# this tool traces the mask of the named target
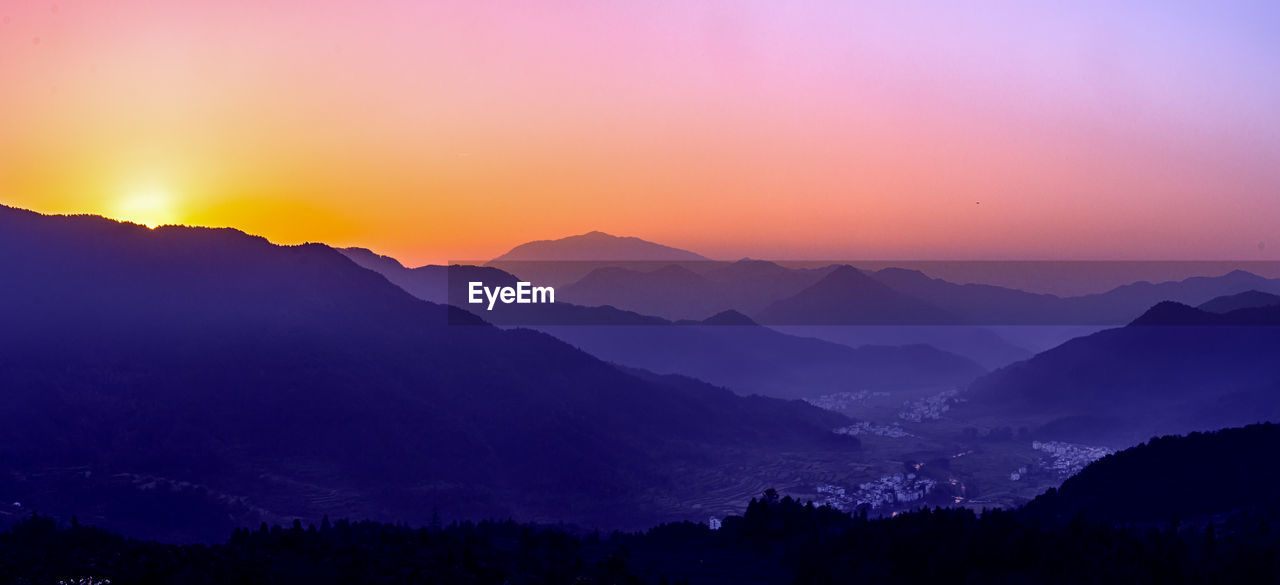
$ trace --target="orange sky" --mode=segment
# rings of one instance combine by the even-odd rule
[[[0,9],[0,202],[48,212],[89,212],[142,221],[234,226],[283,243],[313,241],[370,247],[413,264],[492,257],[523,241],[599,230],[654,240],[716,257],[831,258],[1278,259],[1280,247],[1280,48],[1273,34],[1276,8],[1173,9],[1165,4],[1078,3],[1051,9],[1003,2],[986,11],[923,3],[773,2],[388,2],[375,4],[308,2],[6,2]]]

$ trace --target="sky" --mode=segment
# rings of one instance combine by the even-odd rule
[[[718,258],[1039,259],[1280,259],[1280,25],[1280,5],[1273,3],[1086,2],[610,1],[541,2],[435,1],[393,2],[160,1],[64,2],[1,0],[0,5],[0,203],[51,213],[94,213],[145,223],[233,226],[283,244],[312,241],[368,247],[414,264],[493,257],[522,242],[600,230],[648,239]]]

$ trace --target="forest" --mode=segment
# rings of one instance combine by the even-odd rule
[[[667,523],[643,532],[606,534],[504,521],[435,523],[422,527],[325,519],[319,524],[237,529],[224,544],[211,545],[171,545],[130,539],[72,521],[63,523],[34,514],[0,536],[0,580],[9,584],[78,583],[201,584],[264,583],[334,584],[343,583],[953,583],[1263,583],[1280,581],[1280,539],[1272,528],[1280,511],[1274,505],[1188,522],[1125,524],[1090,520],[1082,511],[1065,520],[1043,518],[1024,510],[922,509],[888,518],[869,518],[864,511],[852,514],[783,497],[771,490],[751,501],[743,515],[726,518],[718,530],[696,523]]]

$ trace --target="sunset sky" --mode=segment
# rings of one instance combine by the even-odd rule
[[[0,203],[53,213],[96,213],[144,222],[232,226],[284,243],[311,241],[370,247],[413,264],[494,257],[518,243],[598,230],[636,236],[722,258],[1280,259],[1280,9],[1274,4],[1071,2],[938,3],[746,1],[416,2],[84,2],[3,0],[0,4]]]

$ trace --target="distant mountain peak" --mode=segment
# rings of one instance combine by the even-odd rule
[[[1129,326],[1176,325],[1201,325],[1214,323],[1219,320],[1216,315],[1184,304],[1172,301],[1162,301],[1131,322]]]
[[[866,273],[850,265],[839,265],[831,268],[829,272],[814,284],[789,297],[775,302],[756,315],[761,323],[772,324],[936,324],[952,322],[954,318],[946,312],[917,298],[902,293],[882,283]]]
[[[883,285],[858,268],[846,264],[836,266],[823,278],[819,281],[817,285],[848,284],[852,283],[865,284]]]
[[[887,267],[874,272],[878,276],[888,276],[907,277],[919,280],[932,280],[934,279],[920,270],[896,267]]]
[[[716,314],[702,321],[702,324],[711,325],[753,326],[758,324],[746,315],[735,310],[729,309]]]
[[[1263,277],[1248,271],[1240,269],[1235,269],[1223,276],[1235,279],[1247,279],[1252,280],[1257,279],[1261,280]]]
[[[537,240],[518,245],[493,261],[702,261],[708,259],[698,254],[629,236],[616,236],[597,230],[553,240]]]

